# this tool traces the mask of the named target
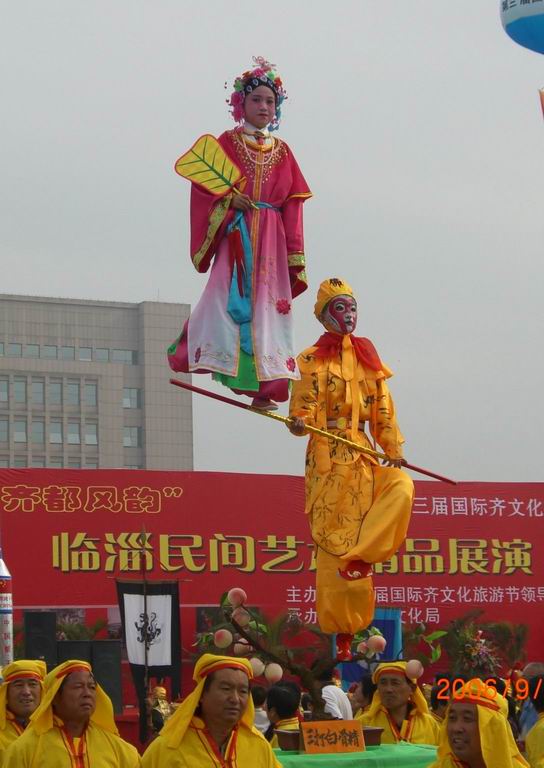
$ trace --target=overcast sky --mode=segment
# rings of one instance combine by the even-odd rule
[[[370,337],[396,374],[391,383],[409,460],[462,480],[533,481],[542,480],[543,308],[543,234],[544,124],[537,92],[544,84],[544,58],[515,45],[501,28],[498,0],[350,0],[280,0],[263,6],[244,0],[91,0],[3,0],[0,39],[2,86],[0,221],[1,292],[138,302],[148,300],[196,303],[207,279],[191,266],[188,254],[188,184],[173,173],[172,163],[202,132],[220,133],[231,125],[224,88],[260,54],[277,64],[289,94],[280,133],[291,146],[315,195],[305,206],[306,249],[310,289],[294,305],[297,347],[308,347],[321,331],[311,312],[319,281],[338,274],[352,284],[359,300],[359,334]],[[303,474],[305,444],[272,421],[201,400],[194,403],[195,469]],[[207,377],[195,377],[196,384],[213,388]]]

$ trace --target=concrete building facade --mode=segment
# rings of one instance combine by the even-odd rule
[[[191,394],[169,384],[170,373],[165,350],[178,334],[190,311],[189,305],[155,302],[128,303],[24,296],[0,294],[0,467],[128,468],[190,470],[194,467]]]

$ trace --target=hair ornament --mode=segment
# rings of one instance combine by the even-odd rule
[[[241,124],[244,119],[244,103],[246,94],[263,85],[271,89],[275,94],[276,106],[274,118],[268,127],[271,132],[278,129],[281,116],[281,106],[287,95],[280,77],[276,69],[276,65],[269,62],[262,57],[253,57],[253,69],[246,71],[236,78],[233,84],[233,90],[228,101],[230,112],[235,122]]]

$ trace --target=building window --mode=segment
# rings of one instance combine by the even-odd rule
[[[125,426],[123,429],[123,447],[139,447],[141,443],[140,437],[141,433],[141,429],[138,427],[129,427]]]
[[[0,458],[0,468],[5,468],[9,467],[9,462],[7,458]]]
[[[0,420],[0,443],[7,443],[9,440],[9,423],[8,419],[4,418]]]
[[[33,457],[32,460],[31,466],[35,468],[44,468],[45,466],[45,458],[43,457]]]
[[[75,347],[71,346],[61,346],[59,350],[59,359],[66,360],[75,360]]]
[[[49,430],[49,442],[52,444],[62,444],[63,438],[62,421],[58,420],[51,420]]]
[[[136,364],[137,360],[137,352],[129,350],[125,350],[114,349],[112,352],[112,361],[127,364]]]
[[[88,423],[88,421],[85,425],[85,443],[88,445],[98,445],[98,425],[95,423]]]
[[[79,347],[79,360],[82,361],[92,361],[92,348],[88,347]]]
[[[79,406],[80,402],[80,385],[78,381],[68,381],[66,388],[66,404],[68,405]]]
[[[123,408],[140,408],[140,390],[137,388],[124,388],[123,393]]]
[[[49,461],[49,467],[54,468],[63,468],[64,465],[63,460],[61,457],[54,457],[56,458],[51,458]]]
[[[85,402],[88,407],[97,408],[97,384],[94,382],[87,382],[85,385]]]
[[[97,469],[98,467],[98,463],[95,461],[91,461],[87,460],[85,463],[85,469]]]
[[[22,457],[15,457],[14,462],[14,467],[19,468],[26,468],[28,465],[27,459],[28,458],[20,456]]]
[[[35,444],[43,444],[45,437],[45,426],[44,421],[38,420],[33,419],[31,427],[32,443]]]
[[[57,359],[57,345],[42,345],[41,350],[41,357],[45,359]]]
[[[69,444],[80,444],[80,422],[68,422],[67,440]]]
[[[19,343],[8,343],[7,348],[7,355],[10,357],[22,357],[22,345]]]
[[[27,424],[26,419],[15,419],[13,428],[14,432],[14,443],[27,443]]]
[[[62,380],[51,380],[49,383],[49,405],[62,405]]]
[[[39,356],[40,349],[39,345],[35,344],[26,344],[24,352],[24,357],[31,358],[38,358]]]
[[[8,403],[9,397],[9,382],[7,378],[0,378],[0,403]]]
[[[137,470],[142,469],[142,466],[137,464],[135,465],[126,465],[125,464],[124,469]]]
[[[2,342],[0,342],[0,357],[4,356],[4,343]]]
[[[95,351],[95,362],[109,362],[109,349],[105,348],[96,348]]]
[[[45,398],[45,384],[43,379],[33,379],[31,384],[32,402],[33,405],[43,405]]]
[[[14,397],[15,403],[20,404],[26,404],[27,398],[27,383],[26,379],[22,378],[14,378]]]
[[[80,469],[81,467],[81,463],[79,460],[75,459],[71,459],[69,460],[68,461],[68,468],[76,469]]]

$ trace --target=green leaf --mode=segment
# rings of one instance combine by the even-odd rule
[[[437,647],[432,648],[431,657],[431,662],[433,663],[437,661],[441,658],[442,650],[440,646],[435,646]]]
[[[440,638],[448,634],[447,631],[441,630],[435,630],[437,631],[431,633],[423,638],[426,642],[431,643]]]

